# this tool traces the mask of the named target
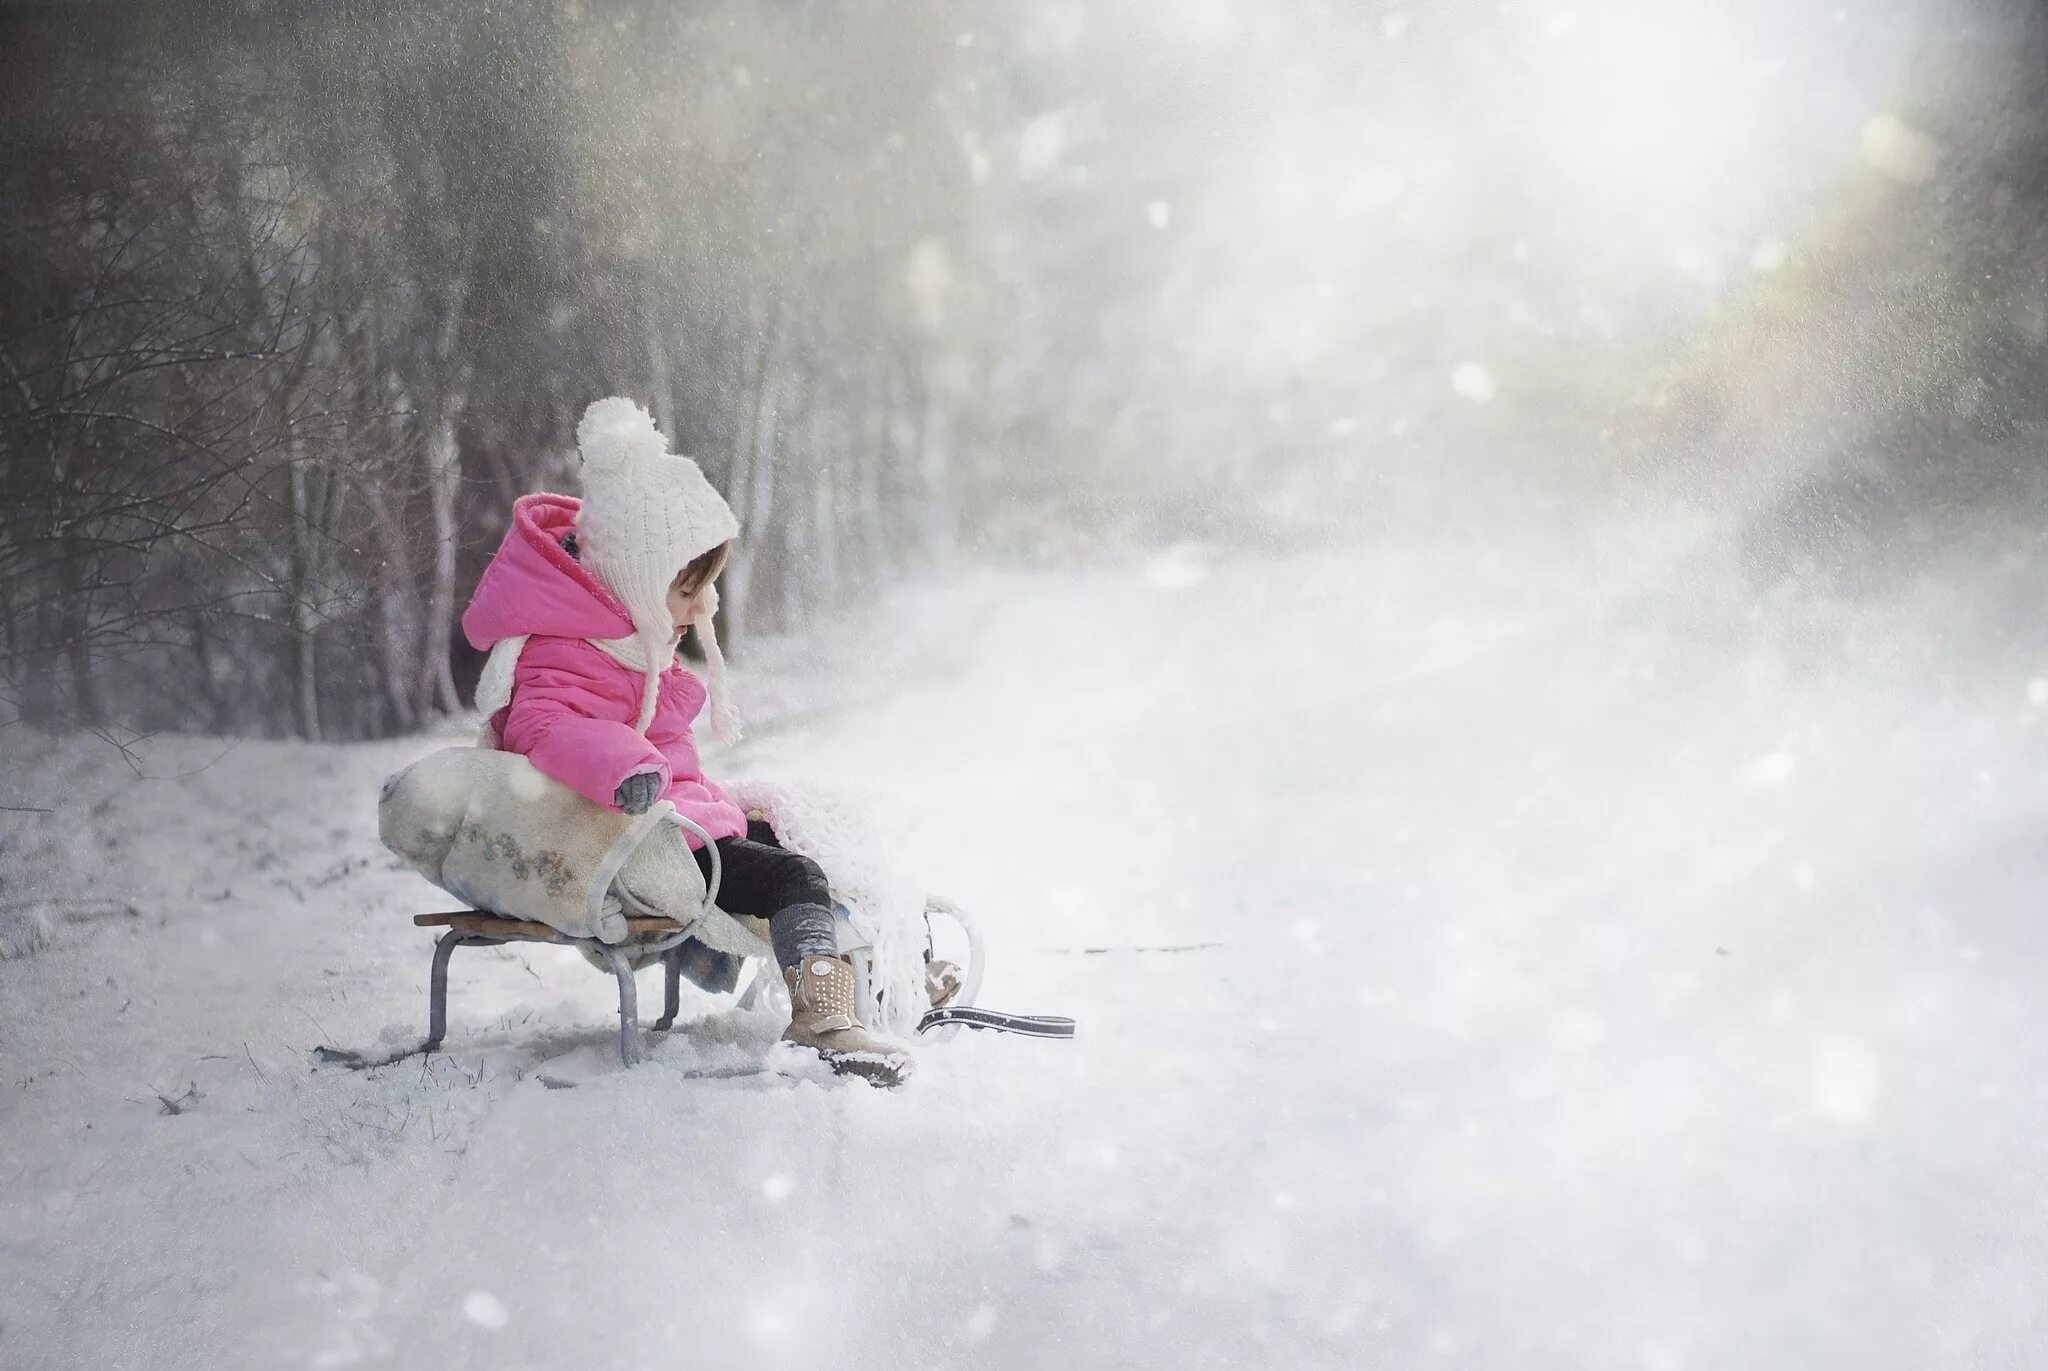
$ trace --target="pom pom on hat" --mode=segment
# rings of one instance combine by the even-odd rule
[[[577,441],[585,471],[609,473],[621,470],[630,459],[646,460],[660,458],[666,454],[666,444],[649,413],[634,401],[623,397],[609,397],[590,404],[577,425]]]

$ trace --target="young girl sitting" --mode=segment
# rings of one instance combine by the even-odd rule
[[[649,415],[630,399],[610,398],[591,404],[577,426],[585,498],[538,493],[516,501],[511,530],[482,576],[461,624],[472,646],[491,652],[476,699],[496,746],[527,756],[537,769],[603,806],[638,815],[664,797],[715,840],[721,862],[720,908],[766,920],[792,1003],[792,1020],[782,1039],[815,1051],[837,1071],[893,1085],[909,1074],[908,1054],[872,1036],[855,1016],[853,968],[838,955],[830,889],[816,862],[782,848],[704,775],[690,726],[710,699],[714,735],[728,741],[738,735],[715,633],[716,586],[739,528],[733,513],[692,460],[671,454]],[[680,665],[675,654],[680,635],[694,623],[706,652],[711,689]],[[696,837],[681,830],[709,879],[710,862]]]

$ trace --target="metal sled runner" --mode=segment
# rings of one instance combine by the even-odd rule
[[[679,1011],[684,943],[693,926],[668,918],[630,918],[628,938],[619,944],[569,936],[538,922],[505,918],[475,909],[414,916],[415,926],[447,928],[435,943],[430,978],[429,1033],[417,1052],[438,1051],[446,1037],[448,968],[457,947],[533,943],[578,947],[604,959],[619,988],[619,1048],[622,1061],[629,1068],[641,1059],[635,960],[657,953],[664,970],[664,1013],[650,1026],[657,1032],[670,1030]],[[951,1002],[924,1015],[916,1030],[946,1036],[960,1027],[991,1028],[1043,1037],[1072,1037],[1072,1020],[1004,1014]],[[927,910],[952,918],[967,934],[971,959],[957,999],[967,1002],[978,990],[985,958],[979,932],[955,907],[934,905]],[[869,953],[842,906],[836,912],[841,954],[849,956],[855,968],[857,998],[868,1000]],[[757,960],[754,978],[741,995],[741,1005],[751,1006],[774,976],[772,956]],[[719,910],[712,917],[731,918]]]

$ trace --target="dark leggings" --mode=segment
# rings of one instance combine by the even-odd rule
[[[750,819],[747,836],[717,841],[721,875],[716,905],[729,913],[768,920],[778,963],[786,968],[811,955],[835,955],[837,945],[830,888],[822,869],[811,858],[782,848],[768,824]],[[694,854],[708,882],[710,875],[710,858],[701,848]]]

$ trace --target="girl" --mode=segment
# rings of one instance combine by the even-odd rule
[[[669,453],[650,416],[630,399],[608,398],[590,405],[577,427],[585,497],[537,494],[516,501],[511,530],[482,576],[461,624],[473,647],[491,652],[476,695],[491,745],[527,756],[536,768],[604,807],[639,815],[664,797],[715,840],[723,868],[718,905],[729,912],[767,919],[793,1009],[784,1040],[815,1051],[836,1070],[893,1086],[911,1070],[907,1053],[872,1036],[854,1015],[853,968],[837,954],[830,888],[815,861],[780,848],[704,775],[690,726],[709,699],[715,736],[728,741],[738,736],[712,620],[718,604],[715,585],[738,531],[736,517],[691,459]],[[682,632],[693,623],[706,650],[710,688],[681,667],[674,654]],[[698,838],[682,830],[708,880],[710,864]]]

